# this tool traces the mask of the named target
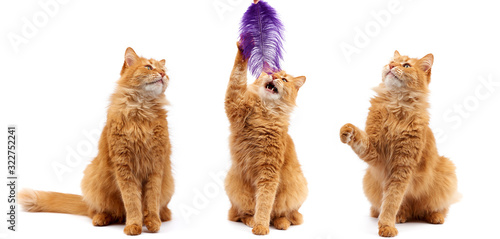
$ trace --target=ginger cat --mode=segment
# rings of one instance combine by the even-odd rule
[[[113,223],[126,223],[124,231],[127,235],[140,235],[144,224],[151,233],[159,231],[162,221],[168,221],[171,217],[171,213],[167,206],[174,191],[174,185],[171,169],[170,156],[171,152],[165,106],[167,102],[164,95],[169,79],[166,73],[165,60],[158,61],[139,57],[132,48],[128,48],[125,53],[125,59],[116,91],[111,97],[111,102],[108,110],[107,121],[100,138],[98,155],[87,167],[81,184],[83,196],[52,192],[36,191],[27,189],[20,192],[19,197],[21,203],[26,210],[34,212],[53,212],[86,215],[92,218],[93,226],[104,226]]]
[[[395,223],[403,223],[409,220],[422,220],[434,224],[443,224],[450,205],[458,200],[457,185],[457,179],[455,173],[455,167],[449,159],[438,154],[434,137],[429,125],[429,114],[427,110],[429,106],[427,99],[433,61],[433,55],[429,54],[420,59],[402,56],[396,51],[392,61],[383,68],[382,75],[382,83],[374,89],[377,94],[371,101],[371,105],[366,123],[365,132],[351,124],[345,124],[340,131],[340,138],[342,142],[350,145],[355,153],[369,165],[363,181],[365,195],[371,203],[371,216],[379,218],[379,235],[385,237],[392,237],[398,234]]]
[[[303,222],[302,216],[298,210],[307,197],[307,183],[302,173],[296,154],[293,142],[288,133],[289,116],[293,109],[299,88],[305,83],[305,76],[294,77],[287,74],[283,71],[270,75],[263,73],[253,84],[247,85],[247,62],[242,53],[242,49],[238,46],[238,51],[226,93],[225,108],[231,126],[230,145],[232,164],[225,181],[225,188],[232,205],[229,211],[228,219],[232,221],[240,221],[253,228],[252,233],[259,235],[268,234],[270,222],[278,229],[285,230],[291,225],[297,225]]]

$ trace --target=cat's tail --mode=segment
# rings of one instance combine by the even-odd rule
[[[63,213],[80,215],[89,216],[89,208],[85,202],[83,201],[83,197],[79,195],[54,192],[41,191],[37,191],[30,189],[24,189],[19,192],[18,196],[19,202],[23,207],[26,211],[33,212],[46,212]]]

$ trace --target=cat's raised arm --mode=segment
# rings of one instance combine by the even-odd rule
[[[232,70],[226,93],[225,104],[226,112],[230,121],[236,120],[237,121],[241,119],[237,118],[245,114],[246,107],[242,107],[241,102],[242,104],[244,95],[247,90],[247,68],[248,60],[244,58],[243,51],[241,47],[239,42],[237,42],[237,46],[238,50],[234,64],[233,70]]]
[[[237,42],[237,49],[238,49],[233,68],[231,73],[230,80],[229,84],[228,85],[227,95],[232,94],[239,94],[243,93],[246,89],[247,85],[247,79],[248,59],[245,59],[244,55],[243,54],[243,50],[241,47],[240,42]]]
[[[374,164],[378,157],[378,155],[375,149],[371,143],[368,135],[362,130],[353,125],[348,123],[343,126],[340,130],[340,136],[341,142],[350,145],[355,153],[364,161],[370,164]]]

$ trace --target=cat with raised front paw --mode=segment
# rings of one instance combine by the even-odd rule
[[[369,165],[363,180],[364,192],[371,204],[371,216],[379,218],[379,235],[385,237],[392,237],[398,234],[395,223],[403,223],[409,220],[421,220],[434,224],[442,224],[451,204],[457,201],[460,196],[457,192],[457,181],[454,164],[447,158],[438,154],[434,136],[429,126],[428,99],[431,70],[433,62],[433,55],[429,54],[420,59],[403,56],[396,51],[393,58],[382,70],[382,83],[374,89],[377,94],[371,101],[371,105],[366,123],[365,131],[351,124],[345,124],[340,130],[340,138],[341,142],[349,145],[359,158]]]

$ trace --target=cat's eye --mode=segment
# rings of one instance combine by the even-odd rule
[[[145,68],[149,70],[152,70],[152,66],[148,65],[146,65]]]
[[[404,66],[402,67],[407,68],[408,68],[412,66],[408,63],[406,63],[402,65]]]
[[[289,81],[285,78],[282,78],[283,83],[284,82],[288,82]]]

